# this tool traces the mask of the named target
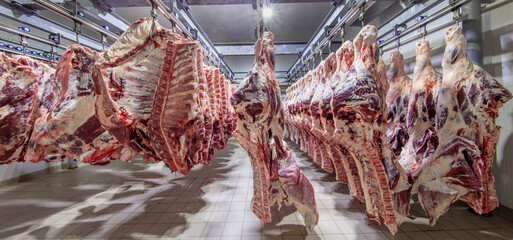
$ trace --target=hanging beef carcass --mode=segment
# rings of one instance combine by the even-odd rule
[[[336,58],[335,53],[332,53],[327,59],[321,62],[318,68],[318,77],[319,81],[314,89],[309,111],[310,115],[310,132],[315,142],[316,148],[316,153],[319,153],[317,158],[321,158],[318,161],[320,167],[329,173],[332,173],[334,170],[332,153],[329,145],[323,135],[324,133],[324,129],[322,125],[320,106],[320,102],[323,96],[324,91],[326,88],[326,81],[330,80],[336,66]]]
[[[432,154],[438,145],[438,140],[435,129],[435,120],[436,112],[435,107],[438,84],[442,77],[436,70],[432,64],[430,58],[430,48],[428,40],[422,40],[417,43],[416,50],[416,61],[411,89],[409,96],[409,101],[406,120],[406,124],[408,141],[401,152],[399,161],[408,175],[415,178],[415,174],[419,166],[426,158]]]
[[[38,87],[37,100],[36,111],[34,117],[38,118],[48,113],[57,101],[62,92],[61,84],[55,77],[56,69],[48,63],[44,63],[40,61],[33,59],[29,57],[18,55],[13,55],[12,57],[16,62],[20,63],[25,66],[31,67],[33,69],[39,74],[38,81]]]
[[[6,164],[17,161],[22,161],[25,153],[26,145],[29,139],[36,113],[36,109],[38,97],[38,80],[40,75],[31,67],[23,65],[2,53],[2,73],[0,81],[0,164]]]
[[[385,101],[377,73],[376,66],[378,62],[376,58],[376,40],[377,28],[373,26],[365,26],[355,38],[353,43],[355,48],[355,60],[350,70],[335,87],[332,103],[336,129],[334,138],[350,152],[355,159],[361,181],[368,217],[386,225],[393,234],[397,232],[399,227],[409,210],[409,198],[408,194],[409,186],[406,174],[397,161],[393,159],[385,136],[386,126],[386,120],[384,115]]]
[[[337,52],[337,70],[328,83],[321,104],[322,115],[325,132],[325,138],[333,145],[332,152],[334,155],[334,165],[337,175],[337,180],[348,183],[349,185],[351,195],[360,201],[364,203],[364,197],[359,174],[358,169],[355,162],[355,158],[351,155],[349,151],[334,138],[336,128],[333,111],[333,91],[337,85],[343,83],[346,74],[350,69],[354,60],[354,47],[351,41],[346,41]]]
[[[96,165],[106,165],[112,160],[120,159],[127,162],[138,153],[122,146],[101,125],[95,114],[95,96],[93,82],[90,76],[91,68],[99,56],[96,52],[86,47],[72,44],[61,57],[57,65],[57,70],[55,74],[55,79],[61,87],[62,94],[56,97],[57,101],[48,112],[36,121],[24,160],[35,162],[43,160],[59,160],[58,156],[62,154],[69,158]],[[56,153],[56,149],[63,151]]]
[[[276,203],[295,206],[305,219],[305,223],[309,231],[313,231],[313,227],[318,223],[318,216],[313,187],[299,168],[283,139],[284,114],[282,108],[280,90],[274,72],[274,64],[273,33],[265,32],[255,45],[255,63],[244,80],[233,94],[231,101],[237,115],[237,129],[234,134],[235,138],[247,152],[251,160],[254,177],[254,193],[250,209],[265,223],[271,222],[271,216],[270,207]]]
[[[144,18],[133,23],[130,27],[102,56],[94,65],[92,73],[97,96],[96,101],[96,114],[105,128],[122,144],[129,147],[134,151],[140,152],[145,160],[162,160],[172,170],[186,175],[195,163],[209,161],[200,159],[205,155],[202,149],[206,131],[203,108],[199,106],[201,102],[200,93],[204,88],[197,87],[201,84],[202,65],[200,48],[197,42],[186,40],[182,38],[148,18]]]
[[[408,136],[406,126],[406,117],[408,109],[408,102],[411,85],[411,79],[406,75],[404,71],[403,58],[401,54],[398,50],[394,50],[390,55],[389,84],[389,88],[386,94],[387,114],[386,116],[389,126],[387,133],[387,137],[394,155],[399,156],[408,139]]]
[[[430,219],[431,224],[435,224],[436,220],[447,211],[451,204],[457,200],[461,200],[471,207],[479,214],[487,213],[499,205],[494,184],[494,178],[492,174],[492,164],[501,127],[494,125],[493,119],[498,118],[498,109],[506,102],[512,98],[511,93],[480,67],[470,62],[466,52],[466,40],[462,33],[461,27],[450,27],[446,32],[445,37],[446,47],[442,64],[443,70],[443,79],[438,89],[436,108],[436,128],[439,144],[433,155],[424,160],[418,171],[418,176],[411,193],[418,193],[420,203]]]
[[[12,71],[11,76],[6,78],[4,87],[8,88],[13,87],[9,81],[16,81],[17,88],[21,87],[21,84],[26,84],[29,89],[33,88],[32,75],[26,75],[27,69],[20,71],[14,70],[21,65],[31,69],[37,74],[35,94],[36,98],[34,105],[30,105],[32,108],[31,113],[26,126],[19,126],[7,127],[8,125],[17,123],[14,120],[1,128],[9,133],[3,134],[6,149],[13,147],[11,144],[16,141],[18,147],[14,147],[20,151],[11,152],[14,154],[7,158],[0,156],[0,162],[9,163],[12,161],[24,161],[26,148],[35,120],[48,113],[57,100],[62,91],[60,83],[55,78],[55,69],[49,65],[40,61],[25,56],[15,55],[11,57],[2,54],[2,68],[0,72]],[[21,104],[17,101],[23,96],[14,97],[7,94],[14,94],[14,92],[7,91],[2,94],[4,101],[3,108],[9,109],[10,104]],[[54,155],[48,157],[47,159],[54,157],[58,160],[62,159],[62,152],[57,146],[52,146]],[[9,114],[4,115],[1,118],[7,118],[16,117],[15,115]],[[18,80],[14,79],[21,77],[28,77],[28,79]],[[4,150],[5,156],[9,155],[10,151]],[[20,129],[24,129],[25,134],[20,133]],[[28,113],[21,109],[20,114]],[[10,135],[15,133],[17,136]]]

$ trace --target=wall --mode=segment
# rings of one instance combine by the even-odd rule
[[[493,10],[482,15],[483,41],[484,68],[493,76],[513,93],[513,18],[511,14],[513,11],[513,2],[497,9]],[[501,108],[496,124],[502,127],[500,139],[497,147],[496,162],[494,168],[494,173],[496,180],[497,191],[500,203],[506,207],[513,208],[513,101],[510,101]]]
[[[501,83],[513,93],[513,18],[511,14],[513,11],[513,2],[497,9],[482,14],[483,42],[484,68]],[[496,179],[496,186],[500,204],[513,210],[513,100],[503,106],[500,110],[500,115],[496,122],[497,125],[502,126],[500,139],[497,148],[496,160],[494,164],[494,175]],[[431,32],[426,37],[430,42],[432,54],[432,62],[439,72],[442,72],[441,65],[443,52],[445,48],[444,37],[444,32],[447,27],[442,30],[435,32]],[[400,46],[399,49],[403,55],[405,60],[405,71],[412,76],[414,65],[415,67],[415,47],[416,41]],[[428,25],[428,30],[438,25],[448,21],[452,21],[452,15],[447,15]],[[390,51],[383,53],[383,58],[388,65]],[[435,11],[435,8],[429,12]]]
[[[22,163],[19,162],[6,165],[0,165],[0,185],[15,183],[22,179],[19,177],[27,177],[27,175],[33,176],[36,174],[46,174],[56,171],[54,170],[60,169],[61,162],[55,163],[45,163],[47,162],[31,163],[24,162]]]

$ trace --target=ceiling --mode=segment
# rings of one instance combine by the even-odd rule
[[[225,43],[253,43],[256,39],[254,34],[257,23],[257,12],[253,9],[251,4],[236,4],[232,5],[195,5],[191,6],[191,12],[194,17],[214,44]],[[276,43],[283,42],[307,42],[314,33],[332,7],[330,2],[323,2],[317,3],[289,3],[275,4],[271,5],[273,12],[273,17],[265,22],[268,30],[274,33]]]

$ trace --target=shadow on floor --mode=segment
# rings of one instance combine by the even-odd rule
[[[12,237],[27,237],[39,239],[60,238],[79,238],[96,234],[102,238],[138,239],[137,233],[146,234],[156,231],[169,232],[168,237],[178,236],[186,227],[188,223],[182,214],[194,214],[207,205],[202,197],[205,193],[200,189],[218,180],[227,178],[226,173],[230,172],[231,167],[226,166],[237,143],[231,140],[223,151],[217,153],[209,165],[194,169],[186,176],[172,173],[161,163],[146,163],[139,159],[134,159],[130,164],[118,161],[103,167],[86,166],[79,169],[55,173],[51,176],[17,184],[0,193],[0,239]],[[164,207],[174,208],[165,211],[168,228],[154,230],[141,227],[145,225],[145,220],[148,224],[157,222],[156,214],[152,214],[153,207]],[[116,223],[106,233],[103,225]],[[3,219],[9,216],[16,217],[12,219]],[[126,218],[116,219],[119,215]],[[155,236],[164,234],[155,232]]]

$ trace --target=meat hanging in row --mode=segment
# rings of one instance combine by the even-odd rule
[[[419,167],[414,173],[414,184],[411,193],[418,193],[420,203],[430,219],[431,224],[435,224],[437,219],[444,214],[455,201],[460,200],[466,203],[478,214],[488,213],[499,205],[496,193],[492,171],[493,160],[501,128],[492,121],[498,117],[498,110],[501,106],[512,98],[512,94],[483,69],[469,61],[466,50],[466,41],[460,26],[449,28],[445,34],[446,47],[442,63],[443,71],[442,78],[437,87],[435,107],[429,110],[435,112],[435,118],[434,133],[427,133],[425,139],[437,139],[438,144],[433,144],[419,163]],[[408,109],[413,118],[416,109]]]
[[[16,161],[56,161],[67,157],[96,165],[104,165],[115,159],[127,161],[140,153],[146,161],[162,161],[174,172],[185,174],[196,164],[209,164],[215,150],[224,148],[235,127],[236,118],[229,102],[232,93],[230,83],[216,68],[203,65],[203,53],[198,43],[183,38],[148,18],[136,20],[109,49],[102,53],[98,53],[86,47],[75,45],[70,46],[57,64],[55,69],[38,61],[18,56],[10,57],[3,55],[1,67],[2,79],[2,91],[0,123],[0,142],[2,147],[0,163],[4,164]]]
[[[290,206],[295,206],[298,211],[304,218],[307,229],[312,232],[319,219],[313,187],[304,175],[295,161],[286,143],[283,139],[285,121],[280,92],[274,69],[274,37],[272,33],[266,31],[254,45],[255,53],[255,62],[253,66],[231,97],[231,102],[237,115],[237,128],[233,136],[248,153],[253,169],[254,192],[251,204],[251,210],[262,222],[267,223],[271,222],[271,214],[270,207],[275,204]]]
[[[337,52],[337,68],[330,81],[323,79],[330,64],[332,54],[316,68],[288,89],[285,101],[287,134],[320,166],[329,172],[321,147],[332,153],[328,157],[332,162],[339,181],[349,184],[351,194],[357,199],[365,203],[369,217],[387,225],[393,234],[404,217],[408,215],[410,194],[416,194],[432,225],[456,200],[462,200],[480,214],[493,210],[498,204],[491,168],[500,128],[492,122],[498,116],[497,109],[512,98],[509,92],[481,68],[471,63],[465,53],[466,41],[459,26],[446,31],[446,48],[443,64],[443,75],[438,73],[430,61],[429,44],[425,39],[417,43],[417,54],[413,80],[409,79],[404,70],[402,54],[396,50],[391,53],[388,83],[383,61],[375,59],[375,39],[370,40],[372,26],[366,26],[354,40],[354,63],[352,57],[351,42],[346,42]],[[365,197],[369,191],[377,194],[372,198]],[[317,94],[324,95],[325,101],[319,101]],[[335,169],[345,169],[345,174],[339,172]]]
[[[285,107],[289,110],[287,124],[291,138],[323,168],[329,170],[330,162],[337,174],[338,181],[349,183],[351,194],[357,199],[366,204],[367,215],[388,227],[392,233],[396,233],[409,210],[409,184],[405,172],[392,155],[386,138],[385,95],[382,72],[378,72],[377,45],[376,40],[377,28],[373,26],[365,26],[352,42],[347,41],[338,51],[336,55],[331,55],[316,68],[292,86],[287,93]]]

